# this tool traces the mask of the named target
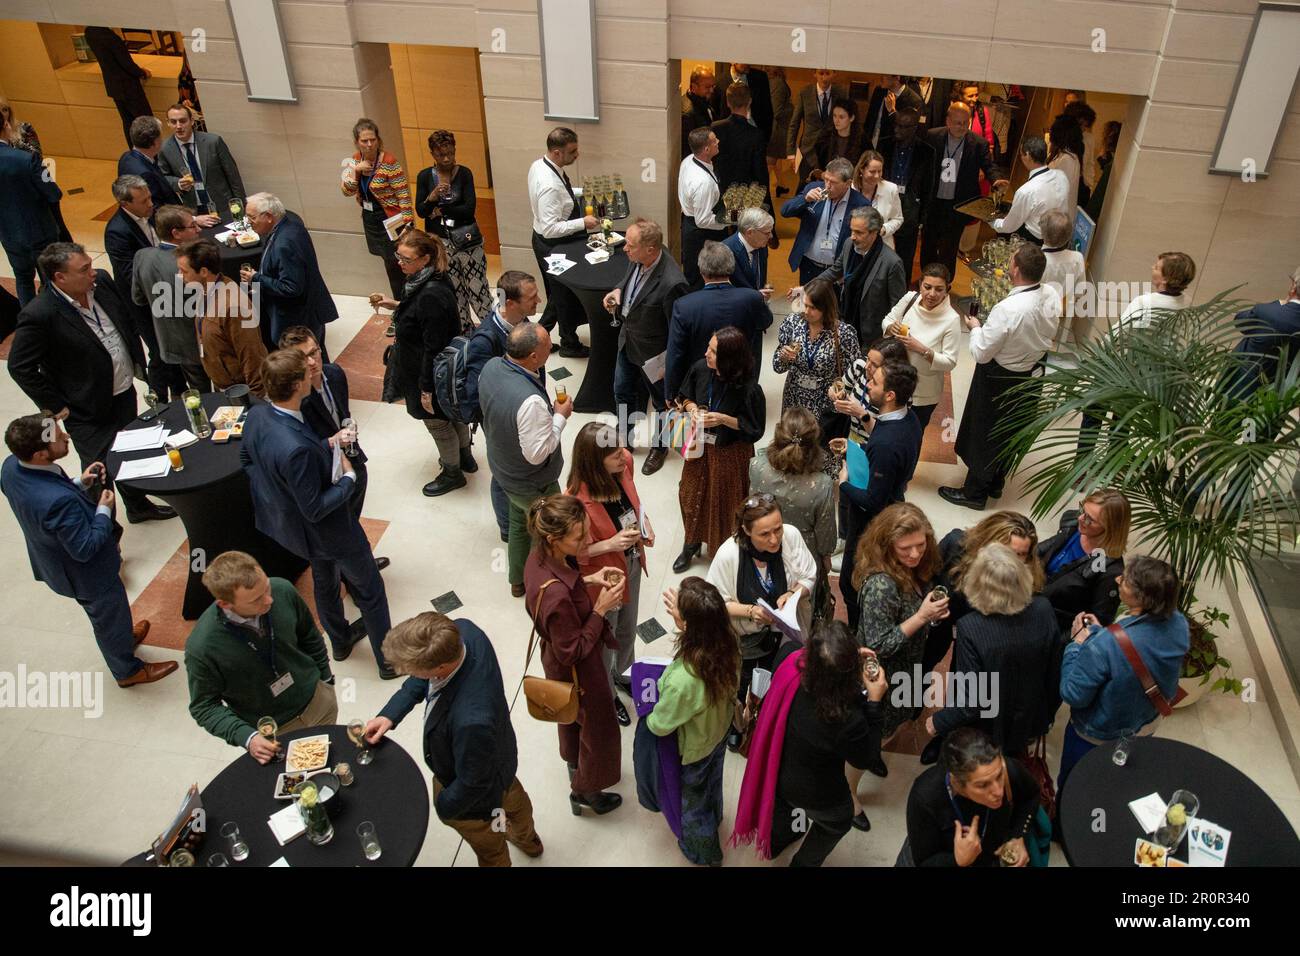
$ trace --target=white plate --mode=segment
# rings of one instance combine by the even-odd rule
[[[273,793],[274,800],[292,800],[295,795],[290,788],[286,787],[286,778],[292,777],[302,778],[295,781],[294,786],[312,777],[322,773],[328,772],[328,767],[309,772],[300,771],[289,773],[280,773],[277,778]]]
[[[308,737],[295,739],[289,743],[286,754],[285,773],[308,772],[321,769],[328,765],[329,738],[328,734],[320,734]],[[319,763],[303,766],[295,766],[293,762],[295,754],[300,747],[312,741],[322,741],[325,745],[325,753]]]

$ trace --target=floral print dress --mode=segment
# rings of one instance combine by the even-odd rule
[[[893,702],[893,676],[897,671],[909,675],[904,687],[913,687],[913,668],[921,662],[928,631],[925,627],[909,639],[899,625],[917,613],[924,596],[916,591],[901,592],[893,578],[881,571],[868,576],[858,594],[861,610],[857,637],[861,646],[874,650],[891,684],[891,689],[882,702],[883,711],[882,740],[888,738],[904,723],[914,717],[917,712],[910,706],[896,707]]]
[[[827,392],[832,383],[840,379],[862,357],[856,330],[847,323],[838,322],[839,350],[832,336],[823,329],[815,339],[810,338],[808,323],[802,315],[792,314],[785,319],[780,327],[777,347],[773,354],[772,363],[776,372],[787,376],[783,392],[782,411],[797,406],[805,408],[819,421],[826,415],[835,411]],[[843,458],[827,450],[823,470],[832,477],[837,477]],[[800,351],[794,362],[787,362],[781,353],[784,346],[799,343]]]

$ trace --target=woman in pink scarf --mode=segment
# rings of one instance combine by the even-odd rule
[[[851,826],[853,806],[844,769],[846,763],[862,768],[880,755],[881,702],[888,688],[887,675],[877,665],[874,678],[868,668],[876,664],[873,652],[860,647],[842,622],[826,622],[816,629],[806,647],[791,651],[778,666],[760,712],[751,744],[731,844],[753,843],[762,859],[774,858],[806,831],[804,844],[792,860],[791,866],[819,866]],[[801,813],[808,826],[792,827],[794,815]]]

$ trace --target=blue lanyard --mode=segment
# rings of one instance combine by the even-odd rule
[[[951,773],[945,773],[945,788],[951,805],[957,820],[961,825],[965,826],[965,820],[955,800],[950,783]],[[985,813],[985,818],[983,824],[980,829],[980,838],[983,842],[991,813]]]
[[[707,396],[707,402],[709,411],[717,411],[720,407],[723,395],[719,395],[718,404],[715,406],[713,399],[713,390],[715,375],[711,374],[708,385]],[[723,394],[725,394],[726,386],[724,382],[723,389]]]
[[[814,343],[810,336],[807,340],[808,344],[808,348],[804,350],[807,358],[807,366],[810,372],[816,372],[816,359],[828,334],[830,334],[830,330],[823,326],[822,332]]]
[[[503,357],[503,361],[506,367],[512,371],[526,378],[533,386],[537,388],[547,403],[548,409],[553,409],[550,399],[545,390],[545,369],[539,370],[539,376],[535,377],[525,369],[513,362],[507,357]]]

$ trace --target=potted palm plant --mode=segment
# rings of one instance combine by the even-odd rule
[[[1197,586],[1237,580],[1237,572],[1252,558],[1278,554],[1283,544],[1295,543],[1300,513],[1291,483],[1300,459],[1300,363],[1283,360],[1273,381],[1262,381],[1249,356],[1234,351],[1244,331],[1233,319],[1248,303],[1230,298],[1232,289],[1195,308],[1155,311],[1141,321],[1125,323],[1079,347],[1077,365],[1050,364],[1044,376],[1017,387],[1022,399],[997,427],[1009,439],[1008,464],[1025,471],[1037,519],[1054,512],[1080,488],[1113,487],[1124,491],[1132,506],[1132,528],[1150,554],[1170,563],[1181,581],[1180,607],[1191,628],[1191,646],[1182,674],[1196,689],[1240,693],[1241,683],[1218,652],[1214,630],[1229,621],[1226,613],[1197,603]],[[1101,423],[1082,429],[1073,416],[1086,414]]]

